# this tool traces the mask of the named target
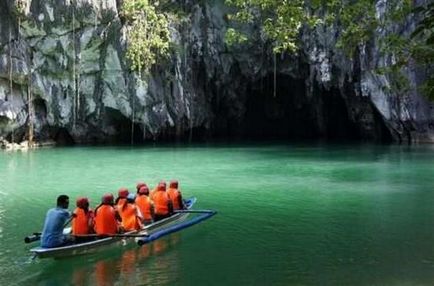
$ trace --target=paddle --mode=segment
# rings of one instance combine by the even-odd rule
[[[123,234],[121,233],[118,234],[92,234],[76,235],[72,235],[70,236],[79,237],[95,237],[100,238],[119,237],[147,237],[150,235],[146,233],[141,234],[139,233],[132,234],[126,233]]]
[[[214,213],[216,211],[210,210],[174,210],[174,213],[208,213],[206,214],[210,213]]]
[[[27,236],[24,238],[24,242],[27,243],[29,243],[39,240],[40,238],[41,233],[34,233],[33,235]]]
[[[40,232],[34,232],[33,234],[25,237],[24,240],[25,243],[29,243],[40,240],[42,233]],[[73,215],[64,223],[63,228],[64,228],[71,222],[74,217]]]

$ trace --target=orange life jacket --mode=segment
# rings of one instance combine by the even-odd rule
[[[124,227],[125,231],[138,230],[141,228],[139,221],[139,219],[137,216],[137,207],[134,205],[136,204],[128,203],[125,206],[119,209],[119,213],[122,219],[122,226]]]
[[[109,205],[100,205],[102,206],[98,207],[95,213],[95,232],[98,234],[116,234],[118,231],[118,223],[116,219],[116,212],[113,206]]]
[[[162,191],[157,191],[154,193],[152,198],[154,202],[154,206],[155,210],[154,211],[156,215],[165,215],[169,214],[169,207],[170,199],[165,190]]]
[[[76,208],[74,211],[75,216],[72,222],[72,232],[75,236],[76,235],[88,234],[92,232],[93,222],[93,214],[91,209],[88,210],[87,213],[81,208]]]
[[[167,191],[167,193],[173,205],[173,209],[176,210],[178,210],[182,208],[182,198],[181,194],[179,190],[175,188],[169,188]]]
[[[118,211],[120,210],[127,201],[127,199],[125,198],[118,198],[115,206]]]
[[[158,190],[158,185],[154,187],[155,188],[151,190],[149,194],[149,196],[152,200],[154,195]]]
[[[150,221],[152,220],[152,216],[151,209],[153,205],[151,200],[150,197],[149,197],[145,195],[138,195],[135,200],[135,202],[137,206],[140,210],[142,214],[145,221]]]

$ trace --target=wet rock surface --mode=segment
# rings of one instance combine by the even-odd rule
[[[244,47],[227,47],[224,42],[224,34],[228,25],[225,15],[227,9],[221,1],[197,4],[184,0],[185,19],[172,24],[173,53],[170,59],[152,68],[150,76],[141,79],[129,71],[125,56],[126,30],[119,16],[119,0],[76,0],[77,9],[72,9],[71,1],[27,0],[26,17],[20,20],[12,12],[12,0],[0,2],[0,136],[10,139],[13,131],[16,141],[27,139],[29,117],[28,90],[31,89],[35,137],[37,141],[52,140],[62,143],[142,142],[152,140],[233,138],[244,139],[343,139],[409,142],[434,142],[434,108],[418,92],[418,85],[423,78],[414,67],[408,67],[407,74],[414,84],[406,97],[398,96],[387,89],[390,79],[375,72],[376,68],[386,65],[389,59],[381,57],[375,41],[360,48],[354,60],[350,60],[334,47],[336,30],[303,32],[301,51],[296,55],[273,56],[270,47],[258,37]]]

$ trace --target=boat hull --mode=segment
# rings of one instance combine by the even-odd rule
[[[61,258],[92,253],[99,251],[105,247],[105,246],[118,244],[125,245],[134,240],[128,237],[108,237],[87,242],[69,245],[53,248],[36,247],[29,250],[36,256],[40,258]],[[185,220],[190,213],[177,213],[164,219],[146,226],[140,231],[135,231],[124,233],[130,235],[138,235],[142,234],[147,236]],[[195,197],[186,200],[187,209],[191,209],[196,201]]]

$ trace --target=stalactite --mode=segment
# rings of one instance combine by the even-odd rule
[[[132,93],[131,92],[132,96],[132,111],[131,128],[131,145],[134,145],[134,128],[135,112],[135,103],[134,94]]]
[[[274,57],[273,56],[274,60],[274,70],[273,87],[273,97],[276,97],[276,93],[277,77],[277,70],[276,57],[276,53],[273,53]]]
[[[12,77],[12,68],[13,70],[12,61],[12,35],[11,28],[9,25],[9,94],[12,99],[13,88]],[[11,142],[13,143],[14,141],[14,125],[12,124]]]
[[[147,109],[146,94],[144,97],[144,115],[143,132],[143,141],[147,140],[146,139],[147,134],[146,133],[146,123],[147,113]],[[143,84],[141,76],[139,77],[140,85],[141,86],[143,86]]]
[[[193,105],[193,95],[191,95],[190,102],[190,107],[186,106],[187,111],[188,109],[189,127],[189,142],[193,141],[192,140],[193,134],[193,111],[192,113]],[[186,41],[184,44],[184,62],[185,66],[184,71],[184,80],[187,84],[188,80],[188,49]],[[188,101],[187,95],[189,94],[186,92],[184,92],[184,98],[186,105]]]
[[[77,92],[76,83],[76,55],[75,36],[75,11],[74,6],[71,5],[72,9],[72,29],[73,37],[72,41],[73,47],[73,129],[75,129],[77,116],[76,117],[77,111],[77,99],[76,90]]]
[[[134,129],[135,111],[135,100],[134,93],[131,92],[132,111],[131,128],[131,140],[130,144],[133,145],[134,145]],[[139,81],[141,84],[141,72],[139,72]]]
[[[32,147],[33,145],[34,131],[33,121],[34,123],[34,113],[32,93],[32,85],[31,60],[31,56],[30,59],[29,63],[28,82],[28,126],[29,130],[28,141],[28,147]]]
[[[13,89],[12,78],[12,68],[13,70],[12,61],[12,41],[11,28],[9,25],[9,62],[8,60],[9,66],[9,94],[11,98],[12,96]],[[8,98],[6,95],[6,100],[7,102]]]
[[[77,103],[76,102],[77,109],[76,107],[77,119],[81,120],[80,119],[80,81],[80,77],[81,79],[80,73],[81,55],[80,51],[79,50],[77,57],[77,63],[76,68],[77,66],[76,77],[76,85],[77,93],[76,91]]]
[[[190,144],[192,142],[193,134],[193,94],[191,97],[190,107],[189,111],[190,109],[190,113],[189,130],[189,140]]]

